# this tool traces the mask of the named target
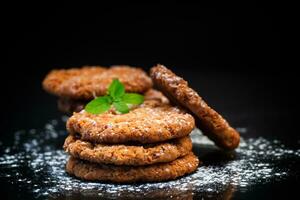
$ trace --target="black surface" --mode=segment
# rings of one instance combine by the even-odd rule
[[[60,116],[56,108],[55,98],[42,91],[41,82],[48,71],[54,68],[80,66],[84,64],[98,64],[102,65],[125,64],[142,67],[147,70],[156,63],[161,63],[166,65],[189,81],[192,87],[196,89],[211,106],[221,113],[236,127],[249,127],[252,137],[262,136],[268,138],[278,138],[291,147],[297,148],[299,139],[295,126],[297,80],[295,71],[284,63],[282,55],[285,38],[283,38],[285,13],[281,5],[276,5],[266,2],[238,4],[185,4],[173,3],[141,4],[121,4],[114,2],[110,5],[87,5],[77,4],[55,5],[19,4],[5,6],[2,20],[3,46],[7,54],[1,64],[3,69],[1,83],[3,114],[1,118],[2,131],[0,137],[3,142],[11,142],[13,131],[21,129],[41,128],[47,120]],[[260,199],[290,195],[296,192],[293,188],[299,184],[298,177],[289,177],[286,181],[257,187],[237,196],[238,199]],[[21,193],[30,200],[26,193],[26,189],[17,192],[11,185],[1,182],[1,193],[13,199],[13,194]]]

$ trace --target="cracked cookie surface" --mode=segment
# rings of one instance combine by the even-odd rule
[[[112,110],[110,110],[102,114],[95,115],[88,113],[84,110],[78,113],[74,113],[67,121],[67,129],[70,134],[78,136],[81,140],[88,141],[95,143],[117,143],[121,144],[129,142],[150,143],[160,142],[172,139],[183,137],[189,135],[195,126],[194,118],[183,110],[160,102],[156,100],[146,100],[144,103],[130,110],[130,112],[125,114],[118,114]]]
[[[85,161],[72,157],[70,157],[68,161],[66,166],[66,170],[69,174],[73,175],[78,178],[85,180],[96,181],[123,183],[142,182],[154,182],[172,180],[185,175],[193,172],[197,169],[199,162],[198,158],[192,153],[182,157],[168,163],[163,163],[144,166],[133,167],[131,166],[124,166],[104,165],[92,163]]]
[[[206,135],[218,146],[224,149],[231,150],[237,148],[240,140],[240,136],[238,132],[233,128],[229,124],[222,116],[213,109],[207,105],[207,103],[201,98],[197,92],[190,88],[187,82],[182,78],[178,76],[164,66],[162,65],[158,65],[150,69],[150,75],[153,81],[155,86],[166,95],[169,99],[175,103],[180,105],[186,108],[193,113],[196,117],[195,119],[199,128],[203,130]]]
[[[43,88],[48,92],[57,96],[66,98],[84,100],[90,100],[97,96],[101,96],[105,95],[108,87],[111,83],[113,79],[118,78],[124,85],[127,92],[141,93],[145,92],[152,87],[152,82],[149,76],[141,69],[128,66],[113,66],[109,68],[98,66],[85,66],[81,68],[62,69],[56,70],[52,70],[45,78],[43,82]]]
[[[141,165],[147,165],[156,163],[169,162],[186,155],[192,150],[192,143],[190,137],[185,137],[176,139],[162,143],[142,145],[127,145],[117,144],[113,145],[101,144],[97,144],[77,139],[75,136],[70,135],[66,139],[64,145],[65,151],[69,153],[73,157],[92,162],[103,164],[126,165],[138,166]]]

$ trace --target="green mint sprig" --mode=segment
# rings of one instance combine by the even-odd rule
[[[114,79],[110,85],[107,92],[107,95],[99,97],[96,98],[88,103],[85,107],[85,111],[86,111],[93,114],[100,114],[110,109],[112,105],[113,105],[115,109],[119,112],[124,114],[129,112],[129,109],[128,104],[134,105],[138,105],[143,103],[144,101],[144,96],[136,93],[127,93],[126,94],[124,85],[117,79]]]

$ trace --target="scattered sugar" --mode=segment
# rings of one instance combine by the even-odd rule
[[[22,130],[14,133],[14,140],[11,146],[0,143],[1,156],[0,157],[0,178],[12,184],[16,187],[25,188],[37,197],[51,197],[79,195],[90,197],[91,196],[115,199],[121,196],[129,198],[134,198],[139,199],[147,197],[156,198],[171,198],[178,199],[192,197],[196,194],[203,193],[209,197],[213,197],[210,195],[230,195],[236,190],[246,191],[254,184],[265,184],[271,181],[279,181],[293,174],[288,167],[284,168],[278,168],[276,163],[292,160],[299,160],[300,156],[300,149],[294,150],[288,148],[278,140],[268,140],[262,137],[254,138],[242,139],[240,146],[235,152],[229,153],[225,153],[217,149],[210,140],[203,136],[199,130],[193,130],[192,137],[195,152],[203,162],[195,173],[174,181],[159,183],[135,184],[108,184],[92,182],[84,182],[67,175],[64,169],[64,166],[68,157],[62,149],[62,145],[67,133],[64,128],[64,124],[67,118],[65,116],[58,120],[52,120],[44,126],[44,129],[40,130],[33,129],[26,131]],[[247,132],[247,128],[238,128],[241,133],[246,136]],[[25,171],[24,168],[30,169]]]

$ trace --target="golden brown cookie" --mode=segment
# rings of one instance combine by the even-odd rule
[[[143,93],[152,87],[152,81],[148,76],[142,69],[126,66],[112,66],[111,68],[107,68],[96,66],[85,66],[80,68],[53,70],[47,75],[43,82],[43,88],[50,93],[60,97],[72,99],[89,100],[93,99],[96,96],[101,96],[105,95],[108,87],[111,83],[113,79],[118,78],[124,85],[127,92]]]
[[[92,163],[85,161],[72,157],[70,157],[67,163],[66,167],[66,171],[71,174],[81,179],[93,181],[106,181],[120,183],[145,182],[154,182],[172,180],[187,174],[194,172],[197,168],[199,161],[197,157],[193,153],[189,153],[189,154],[185,156],[168,163],[163,163],[151,165],[134,167],[130,166],[124,166],[104,165]]]
[[[213,140],[219,147],[230,150],[234,149],[239,146],[240,137],[238,132],[228,124],[228,123],[223,117],[210,107],[206,103],[199,95],[199,94],[189,87],[187,82],[162,65],[157,65],[150,70],[150,75],[156,87],[164,93],[169,99],[178,104],[188,109],[197,116],[197,124],[211,140]]]
[[[67,129],[70,134],[77,135],[81,140],[90,141],[96,143],[123,143],[130,142],[151,143],[160,142],[176,138],[187,136],[194,128],[195,124],[193,116],[176,107],[173,107],[167,104],[163,104],[155,100],[147,100],[142,104],[132,109],[129,113],[123,114],[116,114],[113,109],[101,114],[96,115],[88,113],[84,110],[78,113],[74,113],[67,121]]]
[[[78,112],[82,110],[89,101],[81,100],[77,100],[66,98],[59,98],[58,101],[58,106],[59,110],[65,113],[69,113]],[[169,103],[169,100],[159,91],[154,89],[150,89],[144,93],[144,100],[156,100],[162,103],[167,104]]]
[[[64,150],[74,157],[96,163],[104,164],[125,165],[139,166],[140,165],[147,165],[156,163],[169,162],[186,155],[192,150],[192,143],[190,137],[185,137],[161,143],[142,145],[117,145],[97,144],[77,139],[75,136],[70,135],[66,139],[64,145]]]

